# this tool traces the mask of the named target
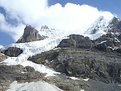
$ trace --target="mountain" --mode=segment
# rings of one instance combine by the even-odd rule
[[[90,37],[90,39],[94,40],[107,33],[109,28],[111,28],[109,26],[111,21],[112,21],[113,18],[109,19],[107,19],[103,16],[101,16],[92,24],[91,25],[87,30],[86,32],[85,30],[85,34],[89,37]]]
[[[22,43],[35,41],[40,40],[42,40],[46,38],[46,36],[43,36],[39,34],[38,30],[37,30],[31,26],[29,25],[27,25],[24,30],[24,33],[20,39],[17,39],[19,40],[15,43]]]
[[[0,57],[0,85],[0,90],[5,91],[16,91],[14,90],[21,91],[25,90],[28,91],[41,91],[39,90],[46,91],[102,91],[120,91],[121,87],[120,88],[121,80],[120,76],[121,74],[121,20],[116,17],[110,17],[100,16],[91,26],[87,26],[87,30],[84,30],[84,34],[80,30],[72,31],[67,30],[67,31],[51,28],[46,25],[42,26],[39,31],[30,25],[27,25],[24,30],[24,32],[22,36],[17,42],[7,46],[2,47]]]
[[[102,16],[98,18],[88,29],[85,33],[87,36],[94,40],[105,34],[113,32],[112,33],[119,35],[118,36],[121,34],[121,20],[119,18],[115,17],[114,17],[107,19],[103,16]]]
[[[88,34],[92,34],[90,36],[88,36],[96,41],[96,44],[101,45],[103,45],[108,46],[106,47],[114,50],[120,49],[121,45],[121,20],[119,18],[115,17],[114,16],[111,20],[107,21],[109,23],[106,23],[104,17],[100,17],[87,31]]]

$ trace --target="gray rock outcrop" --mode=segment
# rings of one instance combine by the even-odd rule
[[[2,53],[8,56],[12,57],[16,57],[22,53],[24,51],[22,49],[15,47],[10,47],[6,49],[1,51]]]
[[[80,89],[85,89],[87,91],[119,91],[121,89],[120,86],[112,84],[108,84],[104,83],[98,81],[90,80],[86,82],[87,81],[82,80],[82,78],[78,78],[77,80],[74,80],[69,77],[65,75],[61,74],[55,76],[51,76],[45,77],[45,74],[42,74],[36,71],[32,68],[28,66],[26,67],[25,67],[18,65],[14,66],[0,65],[0,91],[6,91],[11,83],[15,81],[16,81],[21,84],[21,83],[28,82],[32,82],[36,83],[38,81],[44,81],[50,84],[54,84],[55,85],[59,88],[65,91],[80,91]]]
[[[120,48],[121,46],[121,42],[119,40],[118,36],[115,34],[108,32],[110,33],[106,33],[108,34],[102,36],[99,38],[95,40],[94,41],[95,45],[94,43],[95,46],[94,47],[99,50],[102,51],[107,51],[112,50],[113,52],[116,48]]]
[[[33,68],[29,67],[30,66],[25,67],[18,65],[14,66],[10,65],[12,66],[2,65],[0,63],[0,91],[6,91],[7,88],[8,90],[8,86],[14,81],[22,82],[26,82],[37,81],[41,79],[44,75],[40,73],[35,71]]]
[[[93,45],[92,41],[87,37],[85,37],[81,35],[77,35],[73,34],[74,35],[70,35],[68,39],[63,39],[58,46],[59,47],[63,48],[64,47],[68,47],[79,48],[83,48],[90,49]]]
[[[47,65],[48,66],[56,70],[69,76],[84,77],[88,77],[94,80],[101,81],[106,83],[110,83],[115,82],[121,83],[120,74],[121,76],[120,68],[121,70],[121,55],[113,53],[109,53],[97,51],[91,51],[83,49],[65,48],[64,49],[52,50],[48,52],[45,52],[39,55],[39,54],[36,56],[34,56],[31,58],[28,59],[31,60],[36,63],[41,64]]]
[[[46,38],[46,36],[41,36],[36,29],[29,25],[27,25],[24,30],[24,33],[20,39],[18,39],[17,43],[22,43],[35,41],[42,40]]]
[[[1,53],[0,54],[0,62],[5,61],[3,60],[7,59],[7,56]]]

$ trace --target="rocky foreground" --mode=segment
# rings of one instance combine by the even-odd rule
[[[121,76],[120,78],[121,70],[121,61],[120,46],[120,42],[118,41],[113,37],[109,36],[109,34],[106,35],[94,41],[91,41],[89,38],[81,36],[82,35],[70,35],[69,39],[66,39],[62,40],[56,49],[45,52],[29,58],[29,60],[38,64],[43,64],[50,67],[51,68],[68,76],[73,76],[79,78],[87,78],[91,79],[87,82],[85,82],[89,84],[88,85],[94,86],[94,88],[90,88],[90,86],[86,86],[89,90],[86,89],[85,91],[120,91],[121,87],[115,84],[120,84],[121,82]],[[106,42],[111,42],[109,43]],[[94,81],[94,85],[93,83]]]

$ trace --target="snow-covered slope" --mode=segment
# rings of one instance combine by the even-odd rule
[[[23,51],[23,53],[17,57],[10,57],[2,62],[5,63],[8,65],[17,65],[19,64],[25,66],[30,66],[34,68],[35,68],[35,70],[40,72],[43,73],[47,73],[47,75],[50,75],[57,74],[57,72],[55,72],[52,70],[48,68],[43,65],[36,64],[32,62],[27,60],[28,58],[29,57],[42,52],[50,50],[56,47],[59,43],[64,37],[58,37],[54,39],[48,38],[44,40],[31,42],[25,43],[21,43],[15,44],[17,43],[8,46],[21,48]]]
[[[101,16],[92,24],[91,25],[85,33],[86,36],[91,37],[89,38],[93,40],[98,38],[104,34],[106,34],[110,28],[111,27],[109,27],[111,22],[113,18],[113,16],[108,17],[108,18],[104,16]]]
[[[60,36],[61,37],[63,33],[63,36],[66,35],[64,33],[66,33],[62,30],[56,29],[48,27],[47,25],[43,25],[39,31],[39,34],[44,36],[48,36],[47,37],[52,39],[53,38],[59,37]]]

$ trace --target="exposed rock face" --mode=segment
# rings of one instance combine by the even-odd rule
[[[80,48],[87,48],[88,49],[92,47],[93,45],[92,41],[87,37],[85,37],[81,35],[73,35],[75,34],[71,35],[70,34],[69,39],[66,39],[62,40],[58,46],[59,47],[67,47]]]
[[[115,52],[121,53],[121,48],[118,48],[114,50],[117,51]]]
[[[10,84],[11,83],[14,81],[22,82],[26,82],[37,81],[41,79],[44,75],[40,73],[35,71],[33,68],[29,67],[30,66],[25,67],[18,65],[14,66],[0,65],[0,91],[6,91],[6,90]]]
[[[76,80],[74,80],[65,75],[61,74],[57,75],[58,76],[45,77],[45,75],[35,71],[34,69],[28,66],[29,67],[25,67],[18,65],[14,66],[0,65],[0,91],[6,91],[8,89],[9,85],[10,84],[14,81],[16,81],[20,83],[28,82],[32,82],[36,83],[38,81],[44,81],[50,83],[48,84],[53,84],[60,88],[61,89],[65,91],[80,91],[80,89],[85,89],[87,91],[119,91],[119,89],[121,89],[118,85],[110,84],[106,84],[98,81],[90,80],[86,82],[81,79],[83,78],[79,78]],[[49,90],[44,90],[47,91]]]
[[[58,76],[60,77],[55,76],[57,77],[49,77],[45,78],[45,81],[53,83],[58,87],[63,90],[66,91],[80,91],[80,89],[84,89],[86,91],[119,91],[120,88],[121,90],[121,87],[118,86],[113,84],[108,84],[98,81],[92,80],[90,79],[89,81],[85,81],[81,79],[83,78],[78,78],[78,80],[74,80],[67,77],[61,76],[62,77]]]
[[[8,89],[9,84],[13,82],[14,81],[16,81],[20,83],[29,82],[44,81],[49,83],[54,84],[61,89],[65,91],[80,91],[81,88],[88,88],[88,84],[81,80],[73,80],[68,77],[64,75],[61,75],[49,77],[44,77],[45,75],[35,71],[34,69],[28,66],[29,67],[24,67],[19,65],[13,66],[0,65],[0,91],[6,91],[6,89]]]
[[[14,81],[16,81],[20,83],[29,82],[44,81],[48,82],[49,83],[54,84],[61,89],[65,91],[80,91],[81,88],[84,87],[86,88],[88,86],[82,81],[73,81],[73,80],[68,78],[67,76],[63,75],[54,76],[50,77],[45,77],[44,78],[45,74],[42,74],[36,71],[32,68],[28,66],[27,67],[19,66],[21,65],[12,66],[0,65],[0,91],[7,91],[5,90],[9,88],[8,87],[10,84],[11,83]]]
[[[73,80],[68,77],[64,75],[59,75],[55,77],[50,77],[44,78],[44,81],[48,82],[52,82],[51,83],[56,85],[58,87],[64,91],[80,91],[80,89],[83,89],[86,88],[84,89],[88,88],[88,84],[81,79],[75,80]]]
[[[103,35],[97,39],[92,42],[95,43],[94,45],[96,49],[103,51],[112,51],[116,50],[121,47],[121,20],[115,17],[111,20],[113,21],[110,21],[109,25],[105,26],[106,25],[100,26],[98,25],[100,25],[100,21],[104,20],[102,19],[104,18],[100,18],[99,22],[95,24],[97,25],[96,26],[92,26],[94,27],[90,29],[91,32],[89,33],[94,34],[98,31],[99,32],[103,30],[103,31],[107,34]]]
[[[112,83],[114,82],[121,83],[121,78],[120,80],[121,71],[120,73],[121,67],[121,43],[116,35],[111,33],[107,33],[107,34],[102,36],[96,40],[93,41],[86,37],[84,37],[80,35],[71,35],[70,34],[69,39],[66,39],[62,40],[58,46],[60,49],[48,51],[49,52],[44,52],[40,54],[34,56],[28,59],[34,62],[39,64],[43,64],[48,66],[52,68],[69,76],[84,77],[88,77],[94,80],[101,81],[107,83]]]
[[[5,60],[6,58],[7,60],[7,56],[1,53],[0,54],[0,62]]]
[[[121,41],[121,20],[115,17],[114,17],[112,21],[109,26],[110,27],[108,31],[108,32],[112,32],[113,34],[117,36],[118,40]]]
[[[115,50],[115,48],[120,48],[121,47],[121,43],[118,38],[118,36],[114,34],[109,32],[110,33],[106,33],[108,34],[102,36],[99,38],[95,40],[94,39],[95,44],[95,48],[99,50],[104,51]]]
[[[119,18],[114,17],[112,21],[109,26],[112,28],[108,30],[110,31],[108,32],[112,32],[117,33],[117,32],[121,34],[121,20],[117,19]]]
[[[121,55],[113,53],[109,53],[96,51],[91,51],[83,49],[84,50],[80,49],[69,48],[66,48],[62,49],[54,50],[47,52],[43,53],[39,55],[35,56],[31,58],[28,59],[31,60],[36,63],[41,63],[55,69],[57,71],[64,73],[69,76],[84,77],[88,77],[95,80],[100,81],[107,83],[109,83],[116,82],[121,83],[121,78],[120,80],[121,71],[120,73],[121,67]]]
[[[24,34],[23,35],[17,42],[18,43],[22,43],[35,41],[42,40],[46,38],[45,36],[41,36],[36,29],[29,25],[27,25],[24,30]]]
[[[115,51],[120,53],[120,52],[116,50],[121,48],[121,42],[120,42],[118,37],[117,35],[110,32],[108,33],[107,34],[102,36],[99,38],[95,40],[91,40],[87,37],[85,37],[81,35],[74,35],[74,34],[69,36],[69,38],[67,39],[63,39],[58,46],[58,47],[62,48],[66,48],[64,47],[68,48],[68,47],[72,48],[76,48],[89,49],[96,49],[102,51],[109,51],[107,52],[111,51]]]
[[[22,49],[15,47],[10,47],[7,49],[2,51],[2,53],[8,56],[12,57],[16,57],[22,53],[24,51]]]

